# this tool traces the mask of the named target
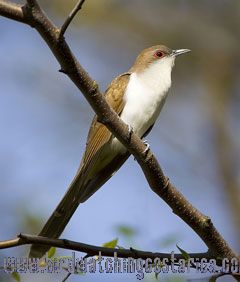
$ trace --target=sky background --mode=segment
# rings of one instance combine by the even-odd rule
[[[189,48],[192,52],[178,58],[172,74],[172,84],[167,101],[155,126],[147,140],[165,173],[171,181],[195,207],[211,218],[214,224],[233,249],[239,252],[240,224],[239,219],[240,197],[240,155],[240,131],[239,36],[240,3],[236,0],[192,1],[188,0],[162,1],[153,0],[147,1],[87,0],[66,34],[66,39],[81,64],[98,83],[103,92],[114,77],[130,68],[140,50],[155,44],[164,44],[174,49]],[[58,72],[59,66],[49,49],[34,29],[19,23],[0,17],[0,158],[0,186],[2,191],[0,201],[1,224],[0,239],[4,240],[15,237],[19,233],[37,233],[62,197],[75,174],[85,147],[87,132],[94,113],[83,96],[66,76]],[[99,245],[118,237],[120,246],[160,252],[178,252],[176,244],[188,252],[203,252],[207,251],[204,243],[184,222],[171,212],[170,208],[150,190],[139,165],[131,156],[123,167],[92,197],[79,207],[61,237],[95,245]],[[62,23],[76,1],[38,1],[58,26]],[[109,274],[93,276],[89,274],[84,276],[72,275],[68,281],[89,281],[94,278],[103,281],[109,280],[109,275],[115,281],[135,279],[135,274],[129,275]],[[27,256],[28,246],[0,251],[1,258],[8,256]],[[59,281],[67,274],[57,275],[34,276],[35,281]],[[168,276],[159,277],[165,281],[185,281],[185,277]],[[122,226],[132,229],[132,235],[128,236],[122,232]],[[32,275],[22,275],[22,281],[32,281]],[[1,274],[2,281],[12,281],[9,276]],[[57,250],[59,254],[70,255],[68,251]],[[151,281],[153,277],[148,275],[145,279]],[[191,273],[187,278],[197,276]]]

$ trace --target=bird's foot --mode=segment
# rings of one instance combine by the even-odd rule
[[[146,146],[146,147],[143,152],[144,155],[145,153],[145,157],[146,157],[150,149],[150,145],[148,144],[147,140],[143,140],[143,142]],[[136,160],[135,156],[134,159],[135,160]]]
[[[148,144],[147,140],[143,140],[143,142],[146,146],[146,147],[143,152],[146,156],[147,154],[150,149],[150,145]]]
[[[170,181],[168,177],[165,177],[165,183],[163,187],[163,191],[164,189],[165,191],[166,187],[167,189],[170,183]]]
[[[133,127],[132,126],[128,124],[128,134],[129,134],[128,138],[130,141],[133,131]]]

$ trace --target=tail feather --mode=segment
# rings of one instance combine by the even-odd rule
[[[58,238],[61,234],[70,220],[72,216],[81,202],[81,196],[77,198],[78,191],[81,190],[81,183],[79,183],[81,179],[76,179],[71,185],[59,204],[48,220],[39,234],[41,236],[51,238]],[[48,251],[50,247],[45,245],[32,245],[30,250],[29,257],[41,257]]]
[[[119,169],[129,156],[129,152],[122,155],[118,155],[93,178],[86,183],[85,175],[82,175],[81,170],[77,175],[71,184],[68,190],[55,210],[46,223],[39,235],[50,238],[57,238],[60,236],[76,210],[80,203],[82,203],[95,193],[107,180]],[[41,258],[51,247],[44,245],[32,245],[30,250],[29,257],[37,257]]]

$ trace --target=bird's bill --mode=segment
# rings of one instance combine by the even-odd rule
[[[181,55],[185,53],[187,53],[191,51],[190,49],[176,49],[178,50],[173,50],[171,54],[171,56],[176,56]]]

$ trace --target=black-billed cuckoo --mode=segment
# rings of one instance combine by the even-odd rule
[[[105,97],[110,106],[114,109],[124,122],[129,125],[138,136],[142,137],[147,135],[153,126],[164,104],[169,89],[171,85],[171,73],[176,56],[191,51],[187,49],[172,50],[165,46],[161,45],[157,45],[143,50],[139,55],[129,71],[120,75],[113,80],[106,91]],[[100,188],[122,165],[126,161],[130,154],[127,150],[109,130],[102,124],[97,121],[96,115],[92,122],[88,135],[86,149],[77,173],[65,195],[43,228],[39,235],[52,238],[58,238],[61,234],[77,208],[79,204],[84,202]],[[36,245],[31,247],[30,254],[31,257],[42,257],[49,248],[48,246]]]

